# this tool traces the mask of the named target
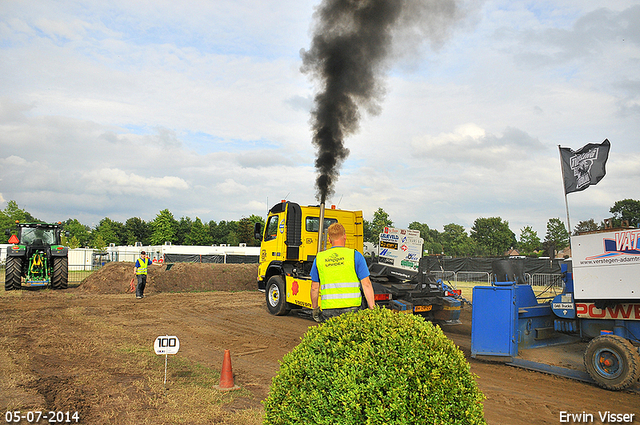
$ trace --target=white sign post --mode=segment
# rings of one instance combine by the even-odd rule
[[[167,335],[163,336],[158,336],[154,343],[154,350],[157,355],[165,355],[165,370],[164,383],[166,386],[167,364],[167,359],[169,354],[177,354],[179,350],[180,345],[179,340],[176,336],[170,336]]]

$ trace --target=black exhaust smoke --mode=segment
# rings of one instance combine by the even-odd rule
[[[340,166],[350,153],[344,144],[344,139],[358,130],[361,106],[371,114],[378,114],[381,109],[379,104],[385,93],[383,78],[393,52],[401,54],[400,48],[419,44],[426,39],[430,40],[433,46],[438,46],[445,37],[452,22],[459,20],[460,14],[454,0],[324,0],[317,9],[314,15],[316,19],[311,49],[301,51],[303,62],[302,71],[311,75],[320,85],[311,119],[313,142],[317,149],[316,168],[319,174],[316,181],[317,199],[323,204],[333,193]]]

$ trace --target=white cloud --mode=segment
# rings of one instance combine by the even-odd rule
[[[89,171],[82,176],[87,191],[91,193],[104,193],[108,195],[114,194],[119,195],[135,195],[138,199],[143,199],[147,197],[168,197],[173,191],[180,190],[187,190],[190,186],[181,178],[173,176],[165,176],[160,178],[154,177],[145,177],[131,173],[127,173],[122,170],[116,169],[104,168],[97,170]]]
[[[427,135],[413,140],[411,144],[416,155],[420,157],[426,157],[430,159],[440,159],[455,163],[466,162],[489,168],[502,167],[503,162],[507,160],[514,160],[535,154],[544,149],[543,145],[537,140],[520,130],[508,127],[501,136],[489,134],[482,128],[474,124],[470,123],[457,127],[453,132],[440,134],[436,136]]]

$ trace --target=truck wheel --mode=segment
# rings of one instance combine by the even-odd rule
[[[611,390],[619,390],[627,388],[637,382],[640,377],[640,354],[629,341],[621,337],[614,335],[603,335],[593,339],[588,345],[584,357],[584,364],[587,371],[600,387]]]
[[[53,289],[68,289],[68,257],[52,257],[53,269],[51,277],[51,284]]]
[[[21,289],[21,284],[22,266],[23,258],[19,257],[7,257],[6,261],[5,276],[5,290],[17,290]]]
[[[291,311],[286,300],[286,293],[285,282],[282,276],[276,275],[268,279],[267,286],[265,293],[267,306],[270,313],[279,316],[286,315]]]

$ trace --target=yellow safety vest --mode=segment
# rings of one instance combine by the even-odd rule
[[[150,261],[148,258],[140,258],[137,260],[138,266],[136,272],[136,274],[141,275],[146,275],[147,273],[148,265]]]
[[[335,247],[328,250],[320,252],[316,257],[316,265],[320,280],[320,287],[321,305],[322,309],[346,308],[351,307],[360,306],[362,301],[361,296],[360,283],[355,270],[354,249],[343,247]]]

